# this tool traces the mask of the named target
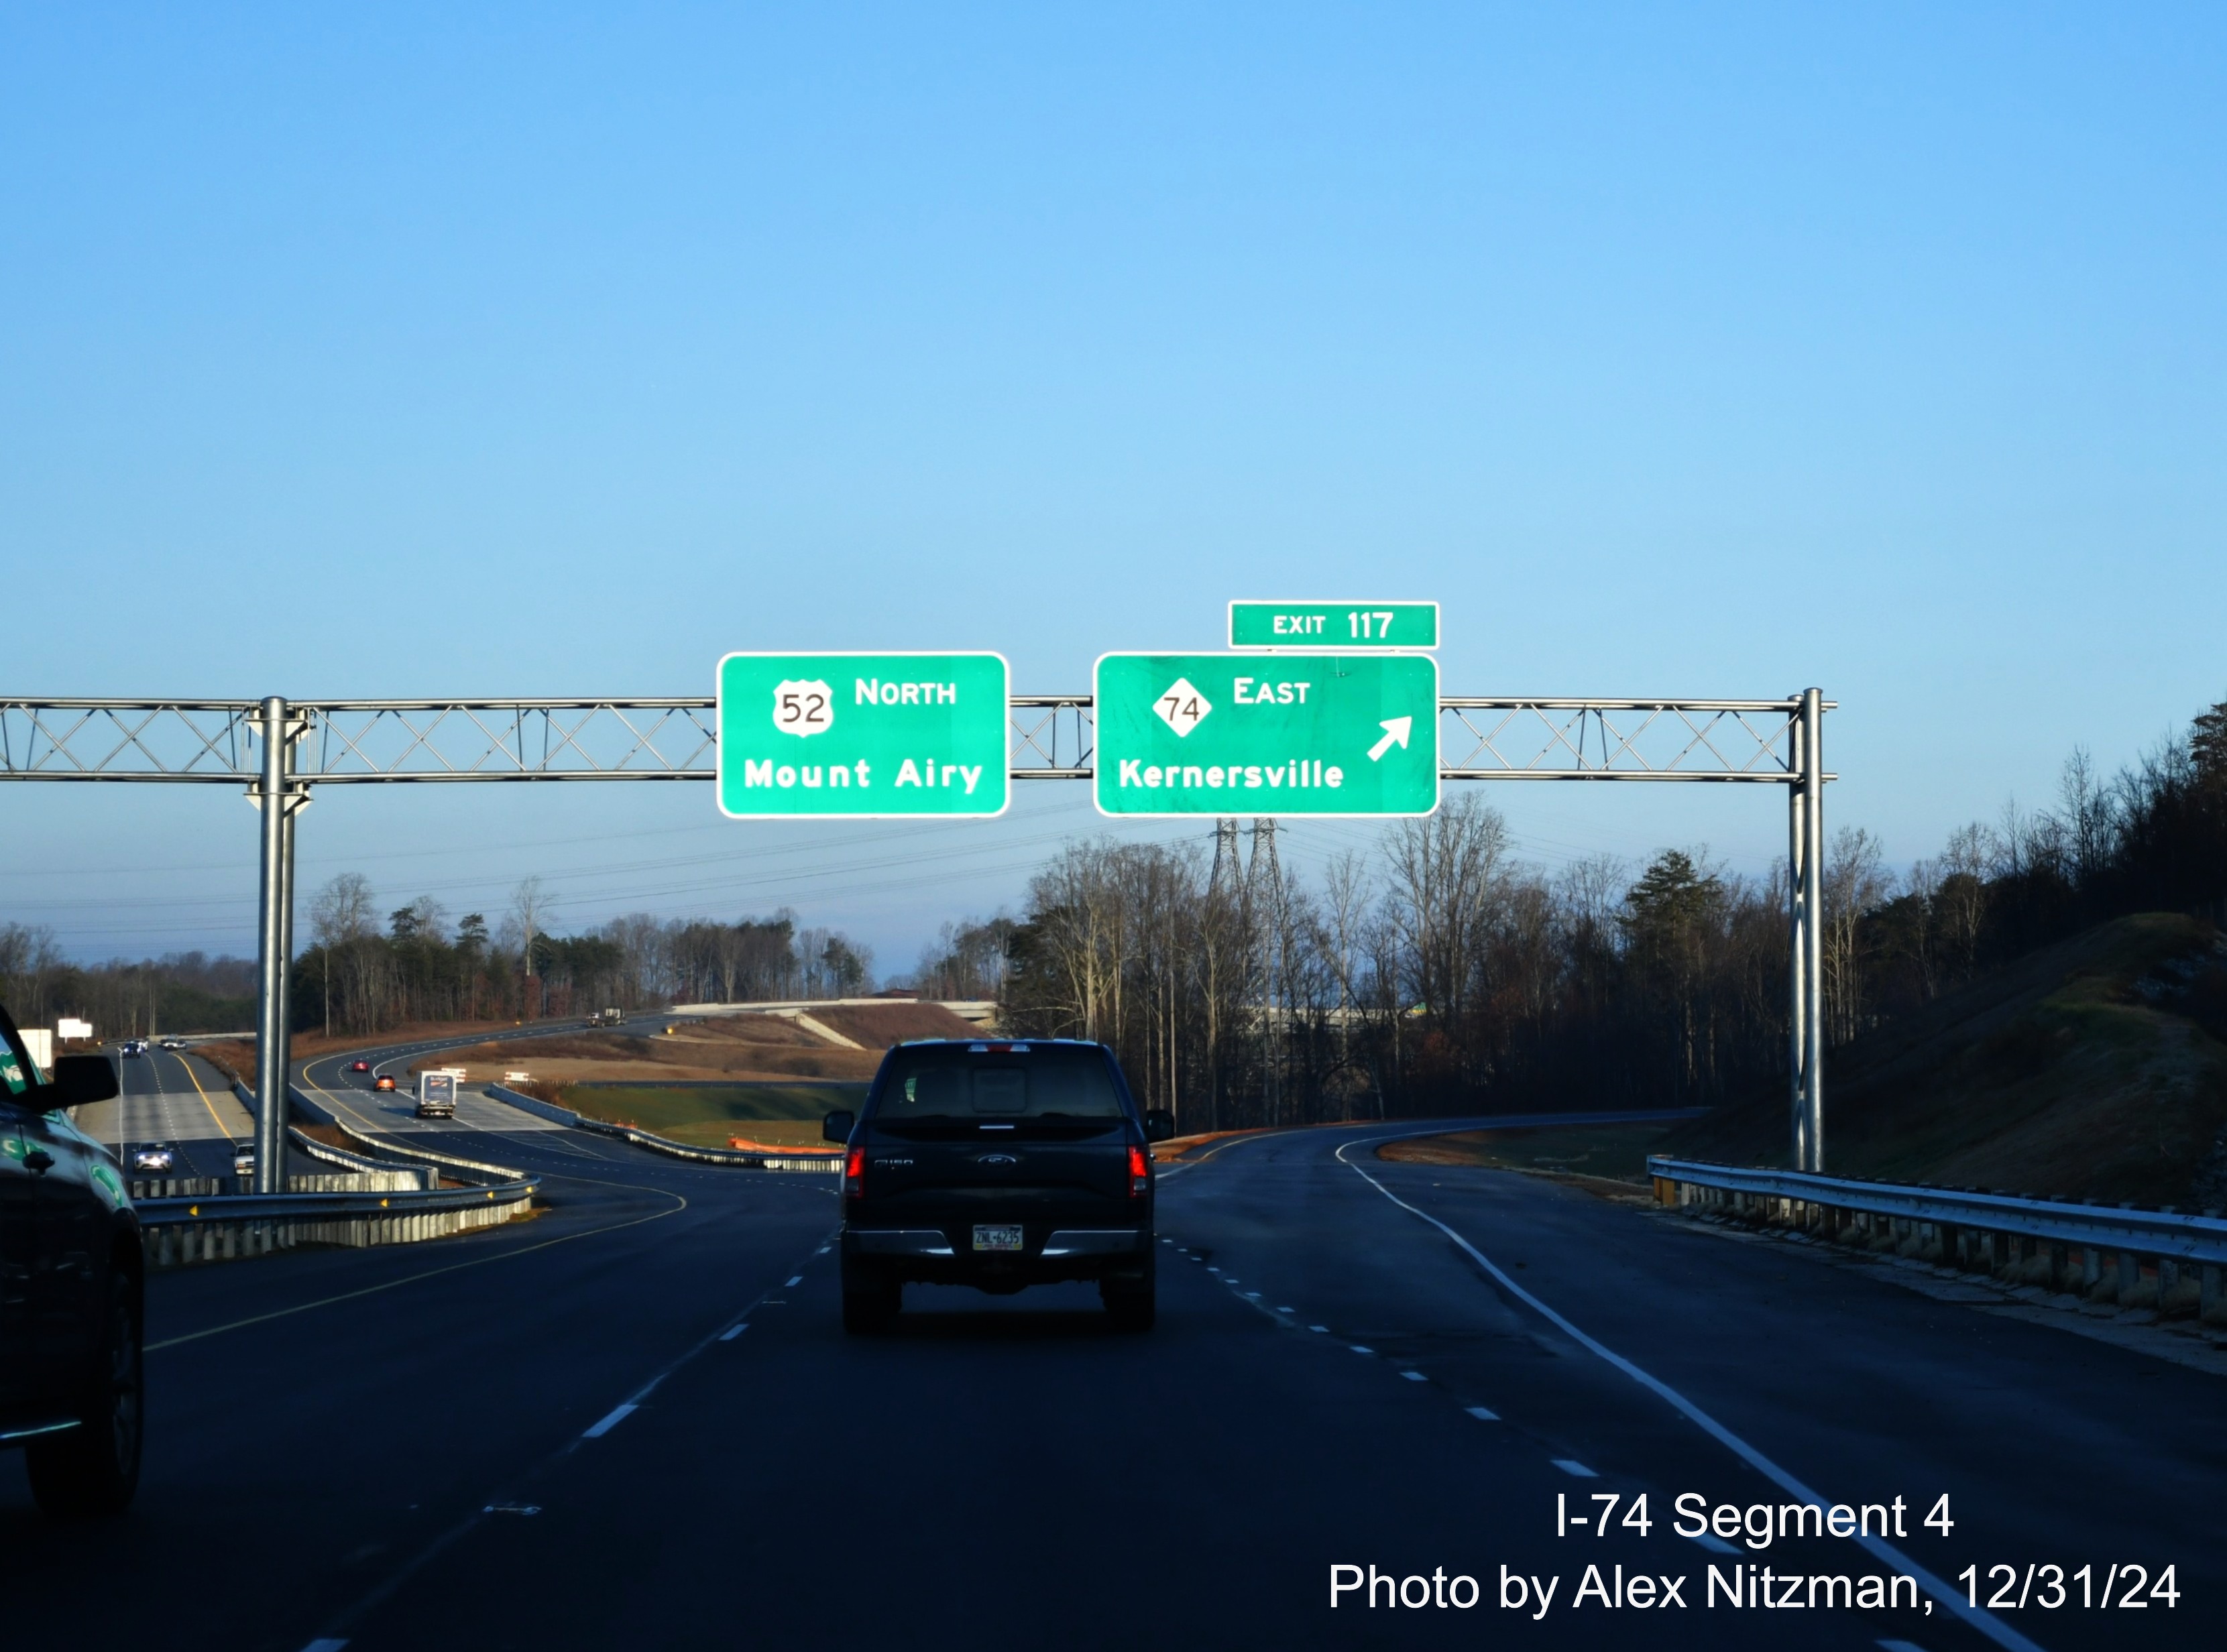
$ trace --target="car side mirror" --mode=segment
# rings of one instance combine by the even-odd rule
[[[104,1056],[81,1054],[62,1056],[55,1060],[48,1098],[54,1107],[73,1107],[112,1099],[120,1093],[115,1068]]]
[[[1176,1133],[1176,1123],[1172,1113],[1166,1110],[1155,1109],[1146,1111],[1143,1116],[1144,1131],[1148,1142],[1158,1142],[1171,1139]]]
[[[833,1111],[825,1115],[822,1123],[823,1139],[846,1144],[855,1125],[855,1114],[848,1111]]]

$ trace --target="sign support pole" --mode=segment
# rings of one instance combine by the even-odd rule
[[[1800,695],[1798,713],[1790,724],[1790,1057],[1794,1168],[1808,1173],[1822,1173],[1822,1067],[1825,1035],[1823,1008],[1823,868],[1822,724],[1822,692],[1812,687]]]
[[[293,750],[287,702],[275,695],[262,701],[259,731],[263,743],[259,781],[253,796],[259,810],[261,864],[258,886],[256,1125],[253,1190],[258,1195],[284,1191],[290,1044],[290,993],[295,797],[290,785]]]

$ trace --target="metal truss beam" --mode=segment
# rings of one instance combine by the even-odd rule
[[[242,784],[262,809],[258,1010],[259,1047],[279,1056],[258,1066],[258,1191],[282,1187],[293,904],[294,819],[312,785],[425,782],[714,781],[717,775],[716,705],[711,698],[339,700],[293,705],[276,697],[261,701],[0,698],[0,781]],[[1822,712],[1832,707],[1814,688],[1781,700],[1443,698],[1437,734],[1443,779],[1452,781],[1731,781],[1786,786],[1790,812],[1790,1060],[1794,1165],[1805,1172],[1822,1170]],[[1090,696],[1012,696],[1008,713],[1010,775],[1016,780],[1090,780],[1094,771],[1094,722]]]
[[[291,703],[289,714],[304,725],[296,748],[295,785],[514,781],[711,781],[716,778],[716,718],[711,698],[389,699]],[[1448,697],[1440,702],[1441,775],[1450,781],[1661,781],[1800,784],[1794,751],[1803,700],[1603,699]],[[254,784],[262,770],[260,701],[0,698],[0,780]],[[1090,695],[1013,695],[1008,717],[1011,776],[1019,780],[1089,780],[1095,739]]]

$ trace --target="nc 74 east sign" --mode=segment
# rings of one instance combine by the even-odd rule
[[[1422,654],[1119,654],[1099,659],[1094,685],[1095,800],[1102,813],[1120,815],[1420,815],[1433,812],[1439,800],[1437,664]]]
[[[1010,798],[1007,751],[1009,673],[1004,657],[992,654],[829,654],[728,655],[719,664],[717,680],[718,797],[723,813],[736,818],[866,818],[906,816],[993,816],[1004,813]]]

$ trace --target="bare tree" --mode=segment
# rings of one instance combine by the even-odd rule
[[[1458,797],[1426,818],[1400,821],[1388,832],[1385,850],[1391,886],[1391,907],[1406,954],[1413,997],[1442,1028],[1458,1029],[1464,1021],[1473,985],[1478,935],[1500,891],[1508,840],[1503,817],[1473,794]]]
[[[526,979],[538,985],[534,959],[534,944],[537,934],[546,932],[546,915],[549,903],[542,879],[538,876],[529,876],[516,885],[511,896],[511,910],[523,938],[523,967]],[[546,1007],[546,995],[544,992],[540,1007]]]
[[[1834,1043],[1844,1043],[1856,1036],[1864,1015],[1866,981],[1858,943],[1860,922],[1884,903],[1892,886],[1884,869],[1881,846],[1878,839],[1865,828],[1843,826],[1834,836],[1826,864],[1824,883],[1824,943],[1827,1011]]]
[[[336,875],[321,888],[311,904],[312,931],[322,953],[325,1033],[331,1034],[334,998],[341,998],[344,1021],[351,995],[359,1011],[368,1011],[367,969],[361,943],[375,933],[375,898],[370,883],[362,875],[351,872]]]

